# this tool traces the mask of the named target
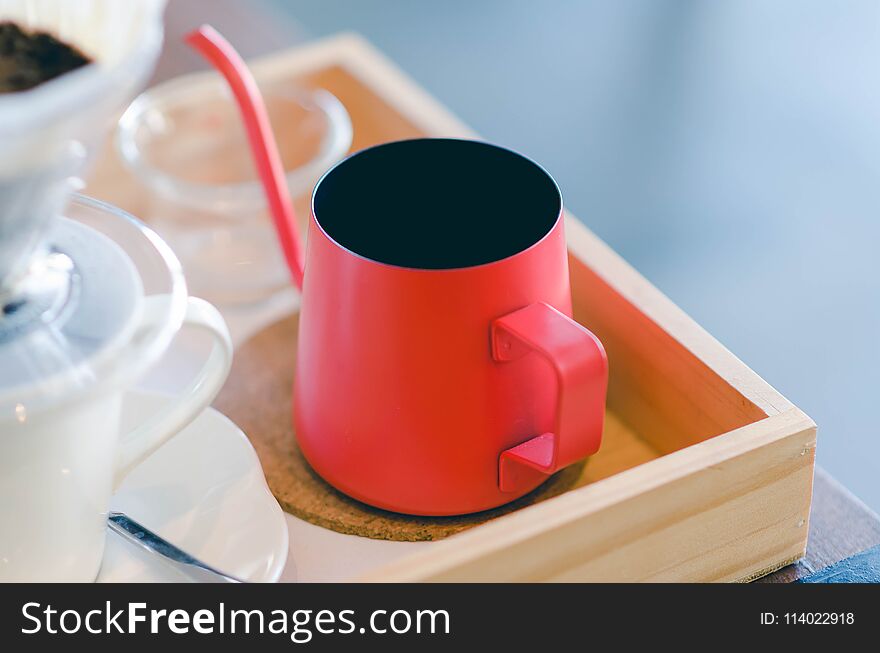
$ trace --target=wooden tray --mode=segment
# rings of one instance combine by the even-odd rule
[[[608,405],[610,419],[599,464],[587,464],[588,473],[566,493],[478,525],[369,573],[364,579],[390,581],[434,580],[745,581],[764,575],[803,556],[806,544],[816,441],[816,425],[713,338],[569,214],[567,224],[575,317],[601,337],[608,353],[611,372]],[[345,34],[252,63],[259,79],[295,76],[305,84],[327,88],[341,99],[353,117],[356,149],[377,142],[421,135],[474,137],[472,133],[361,38]],[[118,168],[105,163],[93,185],[105,191],[97,194],[137,212],[138,194],[118,179]],[[249,379],[231,378],[237,393],[246,392]]]

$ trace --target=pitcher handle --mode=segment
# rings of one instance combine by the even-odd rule
[[[501,492],[515,492],[534,485],[543,478],[597,451],[601,441],[608,372],[606,355],[602,344],[594,334],[567,316],[547,304],[536,303],[496,319],[491,326],[492,356],[498,362],[514,361],[531,352],[541,355],[551,364],[557,376],[557,399],[554,432],[540,434],[502,452],[499,460],[498,481]]]

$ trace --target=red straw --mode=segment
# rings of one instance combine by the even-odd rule
[[[233,93],[242,115],[255,164],[264,189],[284,255],[293,280],[297,287],[302,289],[303,271],[302,250],[298,236],[294,210],[286,183],[282,161],[270,124],[265,104],[253,77],[243,60],[227,40],[209,25],[204,25],[184,37],[187,43],[202,54],[224,77]]]

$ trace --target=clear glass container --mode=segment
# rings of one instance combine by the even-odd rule
[[[237,106],[222,78],[203,74],[171,80],[140,95],[120,120],[115,140],[121,157],[149,195],[144,219],[170,244],[182,262],[190,288],[195,293],[217,303],[251,302],[266,299],[291,282],[276,236]],[[259,83],[286,170],[287,183],[297,210],[301,233],[305,234],[311,191],[319,176],[347,153],[352,141],[352,127],[347,111],[329,91],[303,89],[290,80]]]

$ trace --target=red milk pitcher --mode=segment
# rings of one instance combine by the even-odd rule
[[[337,489],[368,504],[403,513],[437,515],[469,513],[501,505],[527,493],[559,469],[597,451],[601,440],[608,369],[603,346],[591,332],[573,321],[561,197],[556,183],[543,168],[515,152],[482,142],[447,139],[420,139],[383,144],[356,153],[327,172],[314,190],[305,267],[294,396],[294,418],[299,446],[314,469]]]
[[[571,319],[571,303],[561,195],[555,182],[543,168],[515,152],[482,142],[448,139],[420,139],[383,144],[354,154],[326,172],[314,190],[305,265],[285,187],[281,162],[255,81],[231,45],[205,25],[186,37],[226,78],[239,105],[293,281],[302,288],[302,302],[294,394],[294,419],[299,446],[314,469],[332,485],[365,503],[398,512],[427,515],[452,515],[489,509],[524,495],[558,470],[598,450],[602,434],[608,363],[599,339]]]

